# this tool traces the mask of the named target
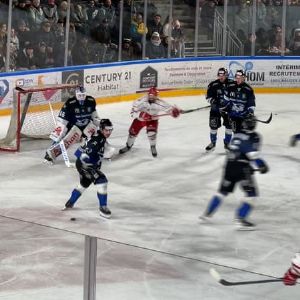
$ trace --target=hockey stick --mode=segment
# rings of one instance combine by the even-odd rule
[[[282,278],[278,278],[262,280],[250,281],[239,281],[231,282],[233,281],[228,281],[222,278],[220,274],[213,268],[212,267],[209,271],[211,275],[216,281],[225,286],[229,286],[244,285],[255,284],[259,284],[275,282],[282,282]]]
[[[180,114],[184,114],[193,112],[201,110],[212,107],[209,105],[207,106],[201,107],[193,109],[183,110],[180,111]],[[155,117],[167,116],[171,116],[171,114],[169,113],[165,113],[163,114],[155,115]]]
[[[61,149],[63,158],[66,166],[69,168],[73,166],[70,162],[66,148],[63,140],[62,139],[59,143],[59,145]],[[52,105],[50,101],[48,101],[51,113],[55,126],[57,126],[57,124],[53,109]]]
[[[268,124],[271,122],[272,118],[272,113],[271,113],[268,119],[264,121],[265,120],[261,120],[257,119],[257,121],[261,123]]]

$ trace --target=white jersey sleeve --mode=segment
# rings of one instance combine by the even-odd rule
[[[144,120],[143,116],[146,114],[150,116],[152,120],[155,120],[159,118],[157,115],[162,111],[167,113],[171,113],[173,107],[165,101],[161,99],[158,99],[154,102],[149,102],[147,96],[144,96],[133,103],[131,114],[132,117],[136,117],[141,120]]]

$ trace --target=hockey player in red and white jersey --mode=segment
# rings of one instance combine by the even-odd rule
[[[153,157],[157,157],[156,144],[158,128],[159,112],[164,112],[170,115],[175,118],[179,116],[181,112],[181,110],[175,106],[173,106],[158,97],[158,92],[155,87],[151,87],[148,92],[148,94],[142,97],[135,101],[132,106],[131,115],[134,119],[129,129],[129,133],[127,141],[126,146],[120,149],[118,153],[122,154],[130,150],[134,144],[135,140],[139,133],[142,128],[146,127],[146,130],[150,145],[151,152]]]
[[[292,260],[291,267],[288,269],[283,278],[283,283],[286,285],[295,285],[297,281],[298,278],[300,278],[300,253],[296,253],[295,257]]]

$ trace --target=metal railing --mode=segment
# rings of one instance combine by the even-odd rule
[[[228,24],[224,26],[224,19],[223,17],[218,10],[215,10],[214,26],[213,39],[213,44],[216,49],[217,53],[224,56],[228,55],[235,56],[240,56],[244,55],[244,47],[242,42],[228,25]]]

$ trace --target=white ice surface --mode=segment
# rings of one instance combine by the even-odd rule
[[[288,146],[290,135],[300,132],[300,95],[257,95],[257,116],[261,119],[267,119],[272,110],[274,118],[269,125],[259,124],[258,130],[263,136],[263,155],[270,167],[270,173],[256,176],[261,196],[250,218],[257,224],[257,230],[252,232],[237,232],[233,220],[235,210],[243,196],[239,190],[229,197],[213,218],[212,224],[201,224],[198,219],[218,187],[225,158],[222,141],[224,133],[223,127],[219,132],[219,138],[216,151],[205,155],[204,148],[209,143],[208,110],[182,115],[177,120],[170,117],[161,118],[157,145],[158,157],[152,159],[145,131],[141,132],[131,152],[109,162],[104,162],[103,169],[109,180],[109,206],[113,214],[111,220],[104,220],[98,217],[96,187],[92,186],[82,195],[73,211],[62,212],[61,209],[78,181],[76,169],[67,169],[60,158],[55,166],[43,165],[42,159],[49,141],[22,142],[21,153],[0,153],[0,300],[71,300],[84,299],[82,290],[84,246],[84,233],[124,244],[98,240],[97,286],[97,299],[118,300],[145,300],[204,299],[241,300],[265,299],[269,300],[300,299],[300,286],[287,287],[280,283],[272,283],[231,287],[225,287],[217,283],[209,274],[209,268],[214,267],[228,280],[241,281],[271,279],[267,276],[281,277],[289,266],[291,258],[300,246],[299,212],[300,208],[300,143],[295,149]],[[114,129],[110,142],[118,149],[125,144],[131,120],[129,114],[131,103],[122,103],[98,106],[101,118],[110,118],[114,124]],[[203,96],[166,99],[184,109],[207,105]],[[1,136],[7,127],[5,118],[0,118]],[[42,227],[32,223],[41,224],[74,232],[79,234]],[[74,222],[70,221],[71,216],[78,219]],[[156,251],[168,252],[173,255],[160,253]],[[15,219],[29,221],[24,223]]]

